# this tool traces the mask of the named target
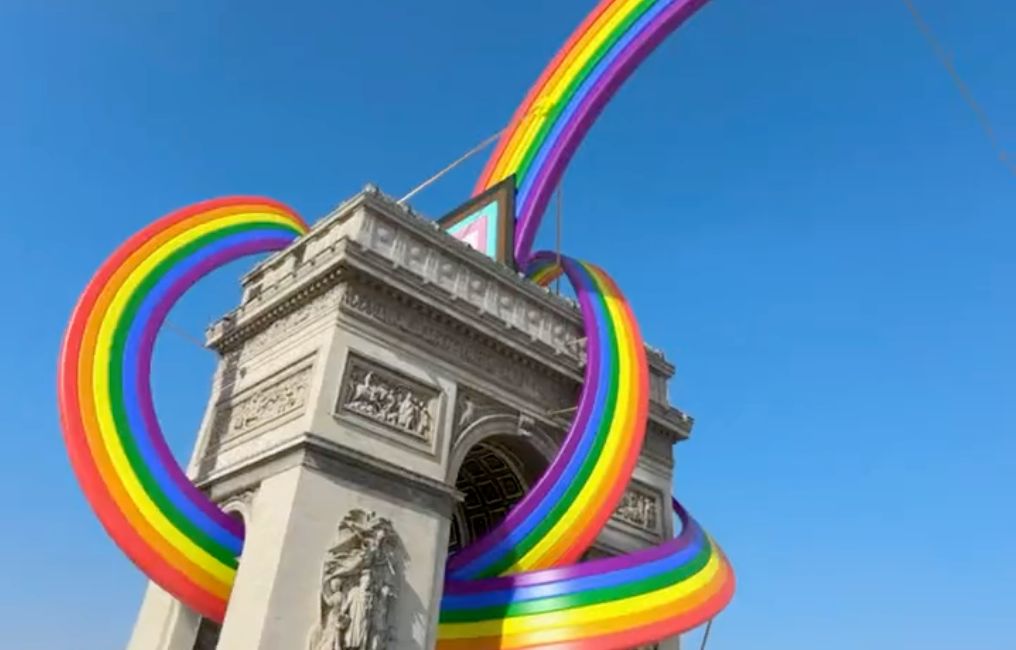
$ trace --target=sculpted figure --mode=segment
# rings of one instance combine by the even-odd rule
[[[389,615],[399,576],[396,535],[389,521],[358,509],[350,512],[340,524],[338,541],[328,552],[323,567],[319,621],[311,636],[309,650],[384,650],[390,634]]]

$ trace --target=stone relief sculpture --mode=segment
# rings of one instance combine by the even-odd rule
[[[213,422],[211,439],[214,446],[238,437],[269,423],[302,410],[306,405],[311,371],[311,367],[307,366],[281,380],[271,384],[258,386],[246,395],[231,403],[227,402],[217,406]]]
[[[453,431],[454,435],[458,436],[464,430],[481,418],[491,415],[517,415],[517,411],[463,385],[459,386],[455,407],[455,425]]]
[[[390,616],[401,577],[401,563],[398,538],[390,521],[375,514],[356,509],[349,512],[340,524],[338,541],[327,553],[322,576],[319,623],[311,634],[309,650],[383,650],[387,648],[391,632]]]
[[[305,405],[310,372],[308,367],[289,378],[266,389],[261,390],[242,402],[234,406],[230,426],[231,433],[241,433],[301,408]]]
[[[629,489],[624,495],[615,513],[616,518],[649,531],[657,531],[657,501],[653,496]]]
[[[430,407],[432,397],[383,377],[369,369],[356,367],[350,373],[342,407],[350,411],[424,439],[429,439],[433,426],[433,418]]]
[[[454,327],[431,318],[422,318],[419,310],[409,309],[389,294],[360,285],[351,284],[343,299],[343,309],[373,322],[395,328],[401,335],[418,339],[421,344],[429,346],[435,353],[483,372],[509,388],[522,391],[527,396],[551,408],[560,408],[564,405],[574,403],[577,389],[568,382],[560,382],[546,373],[534,372],[503,348],[458,330]]]

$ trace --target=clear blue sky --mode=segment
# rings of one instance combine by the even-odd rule
[[[679,367],[671,399],[698,418],[693,438],[678,449],[677,493],[728,550],[741,581],[735,601],[714,627],[710,650],[1009,649],[1016,647],[1016,526],[1011,498],[1016,492],[1016,349],[1016,178],[1008,174],[899,1],[717,0],[655,53],[610,105],[570,168],[565,181],[565,250],[609,268],[629,296],[646,333]],[[55,404],[55,365],[60,336],[75,297],[98,263],[128,234],[169,209],[221,194],[257,193],[279,198],[314,220],[370,180],[399,195],[504,124],[527,87],[594,0],[487,2],[49,2],[9,0],[0,4],[0,180],[5,283],[0,330],[5,465],[0,482],[0,648],[122,648],[140,602],[144,580],[107,539],[79,493],[61,442]],[[1016,5],[1010,0],[923,0],[920,4],[997,125],[1001,139],[1016,150]],[[188,451],[203,409],[214,359],[180,337],[164,334],[154,365],[158,407],[178,455]],[[184,300],[172,318],[193,333],[237,302],[237,265],[221,272]],[[416,208],[435,217],[467,196],[480,159],[418,197]]]

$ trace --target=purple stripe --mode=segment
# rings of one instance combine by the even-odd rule
[[[224,252],[228,253],[239,245],[264,240],[264,232],[246,232],[223,237],[218,232],[206,237],[207,243],[169,268],[147,292],[130,322],[119,362],[122,366],[121,386],[123,390],[121,407],[125,412],[127,420],[127,435],[132,436],[142,461],[163,493],[180,514],[235,555],[239,555],[242,547],[242,527],[235,531],[236,523],[231,517],[227,517],[185,478],[174,460],[169,466],[155,451],[156,440],[162,438],[162,431],[148,427],[141,413],[141,400],[138,395],[149,383],[150,377],[139,375],[139,361],[146,355],[151,355],[151,345],[146,348],[142,342],[144,329],[151,317],[168,299],[170,308],[176,298],[199,278],[207,265],[219,266]]]
[[[176,484],[189,493],[189,497],[196,503],[203,503],[203,509],[225,528],[239,537],[243,537],[243,527],[240,522],[224,513],[191,483],[172,455],[161,432],[155,413],[150,384],[152,349],[156,335],[172,306],[186,290],[198,280],[220,266],[239,257],[256,253],[281,249],[293,241],[291,237],[266,237],[263,241],[249,243],[235,249],[227,250],[209,259],[208,263],[195,268],[189,275],[188,282],[181,282],[166,297],[154,311],[143,332],[140,347],[141,352],[138,364],[138,397],[147,431],[160,463],[170,471]]]
[[[613,62],[619,58],[640,35],[652,30],[659,21],[660,17],[675,0],[666,0],[655,3],[634,21],[600,58],[578,85],[574,92],[567,98],[565,107],[557,116],[550,128],[541,141],[535,144],[537,151],[524,173],[520,171],[516,203],[522,210],[527,203],[538,170],[544,168],[547,158],[561,134],[566,129],[574,114],[581,106],[583,101],[609,71]]]
[[[679,536],[661,545],[624,555],[584,562],[569,566],[472,581],[445,580],[444,592],[450,594],[462,594],[527,587],[559,581],[575,579],[608,572],[622,570],[641,564],[656,561],[678,550],[689,543],[702,528],[678,504],[677,512],[682,524],[682,530]]]
[[[524,587],[516,587],[499,590],[478,590],[464,594],[445,594],[441,602],[441,610],[465,610],[517,603],[579,593],[585,591],[614,587],[639,581],[680,568],[688,563],[700,554],[707,541],[703,531],[696,529],[696,533],[686,544],[673,549],[671,553],[657,560],[640,562],[620,570],[606,571],[587,576]]]
[[[515,257],[518,264],[523,267],[528,258],[539,222],[550,196],[564,169],[587,132],[604,106],[632,72],[666,37],[705,4],[709,0],[677,0],[660,18],[658,25],[640,34],[630,47],[615,60],[583,102],[567,129],[554,144],[549,163],[538,171],[530,204],[518,212],[518,222],[515,235]]]
[[[561,479],[572,457],[582,441],[595,405],[601,367],[601,345],[599,338],[603,331],[587,331],[587,362],[584,381],[577,411],[569,432],[557,456],[534,487],[508,514],[499,526],[449,559],[447,573],[452,576],[469,570],[473,563],[496,547],[540,505],[546,496]],[[579,291],[578,295],[584,322],[587,328],[596,324],[596,311],[591,302],[587,291]],[[574,261],[563,257],[562,264],[569,270]],[[585,288],[584,283],[578,286]]]

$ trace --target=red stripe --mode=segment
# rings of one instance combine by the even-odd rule
[[[621,461],[618,477],[631,477],[640,455],[648,412],[648,369],[641,334],[629,304],[611,277],[596,265],[585,263],[600,285],[600,292],[620,298],[621,306],[623,311],[622,324],[632,334],[628,352],[636,359],[637,373],[634,377],[633,394],[647,396],[638,402],[634,416],[629,424],[632,428],[622,433],[627,443],[627,449]],[[567,551],[563,553],[557,564],[563,565],[577,562],[601,531],[602,525],[612,514],[627,488],[628,480],[615,480],[610,483],[600,509],[593,516],[593,521],[600,521],[601,525],[597,527],[583,526],[576,535],[573,543]]]
[[[684,633],[704,623],[722,610],[732,597],[735,585],[732,573],[728,571],[722,577],[723,582],[709,598],[693,608],[677,615],[669,616],[650,624],[609,634],[559,643],[523,646],[527,650],[620,650],[658,641]],[[673,611],[675,605],[671,604],[649,610],[663,614]]]
[[[494,169],[512,138],[520,123],[547,82],[556,70],[561,62],[573,48],[575,44],[591,26],[595,21],[615,0],[602,0],[600,4],[588,15],[559,50],[526,95],[522,103],[518,106],[504,134],[498,143],[497,147],[488,160],[474,188],[474,195],[481,193],[489,187]]]
[[[58,370],[58,395],[64,436],[72,466],[86,496],[107,532],[128,556],[153,580],[208,618],[221,621],[225,610],[225,601],[196,584],[176,567],[167,562],[134,528],[113,498],[109,487],[103,481],[90,448],[82,416],[77,380],[83,336],[97,299],[108,280],[133,252],[158,233],[189,218],[207,211],[244,203],[269,205],[292,215],[292,210],[279,202],[259,197],[227,197],[197,203],[165,216],[133,235],[105,261],[84,290],[73,312],[66,332]]]

